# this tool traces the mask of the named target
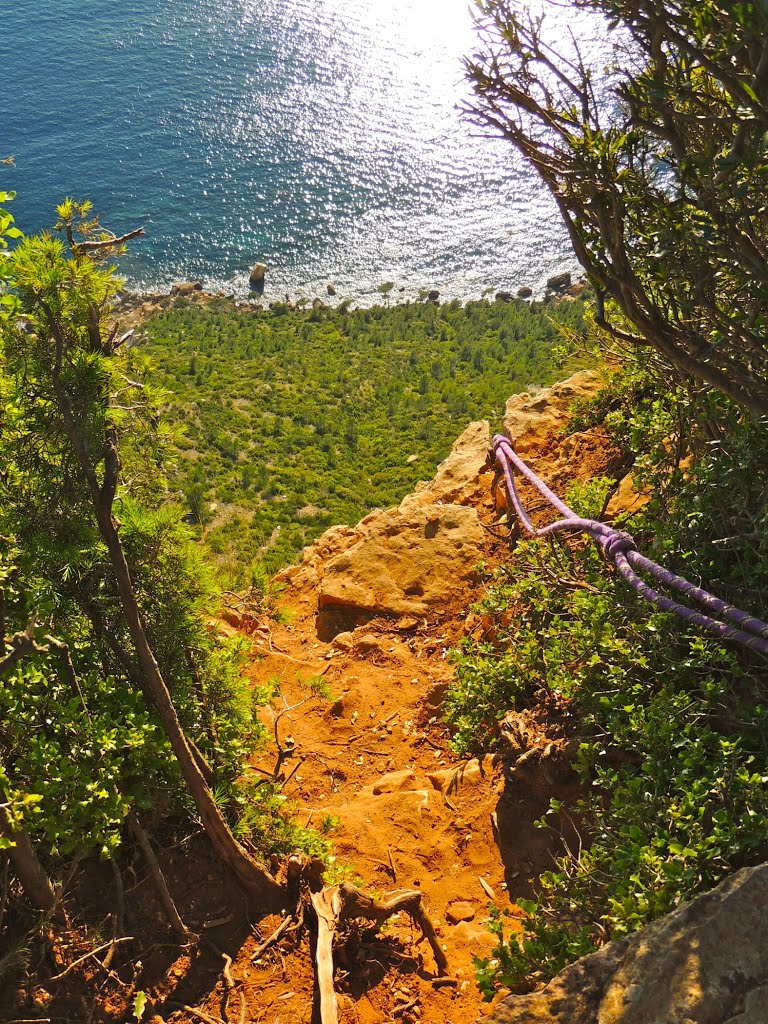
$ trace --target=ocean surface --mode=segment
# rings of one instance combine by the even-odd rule
[[[180,279],[202,279],[208,288],[246,293],[248,267],[258,260],[268,264],[266,298],[323,294],[331,281],[341,296],[370,297],[381,282],[393,281],[401,298],[434,287],[446,298],[479,296],[486,288],[542,287],[549,273],[578,268],[553,205],[536,177],[504,141],[482,137],[456,109],[470,94],[460,59],[478,45],[468,0],[201,0],[15,0],[3,10],[0,60],[6,69],[0,99],[0,156],[15,155],[15,168],[0,167],[0,189],[17,189],[12,209],[22,230],[33,231],[55,222],[54,205],[66,195],[91,198],[104,224],[118,233],[143,225],[147,233],[122,261],[122,272],[135,288],[158,289]],[[580,42],[590,52],[607,46],[604,35],[585,33]],[[556,16],[561,34],[578,24],[565,6]]]

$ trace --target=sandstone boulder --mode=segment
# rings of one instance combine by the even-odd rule
[[[540,449],[542,440],[553,431],[562,429],[571,417],[570,408],[577,398],[591,398],[604,385],[601,376],[595,371],[585,370],[576,373],[568,380],[543,389],[534,395],[523,393],[514,396],[507,401],[504,417],[504,433],[509,437],[518,453],[522,456],[535,449]]]
[[[450,904],[446,912],[446,919],[452,924],[458,924],[463,921],[472,921],[475,915],[475,908],[473,904],[467,901],[458,901]]]
[[[486,463],[491,441],[490,426],[487,420],[472,422],[453,445],[450,453],[439,465],[432,481],[418,484],[415,493],[421,504],[428,502],[464,503],[476,498],[484,488],[483,471],[489,471]],[[408,506],[409,501],[407,497],[401,505],[401,509]]]
[[[768,946],[768,864],[736,872],[711,892],[698,897],[638,933],[611,944],[565,969],[540,992],[505,998],[482,1024],[705,1024],[764,1024],[768,1017],[768,960],[764,954]]]
[[[456,505],[426,505],[405,510],[393,509],[366,517],[356,531],[360,540],[325,563],[319,586],[319,606],[321,610],[334,606],[377,614],[422,615],[464,595],[474,576],[473,568],[484,552],[485,536],[474,508]]]
[[[528,299],[533,295],[533,291],[531,287],[527,286],[524,286],[518,289],[517,296],[522,299]]]
[[[415,773],[409,769],[398,770],[391,772],[380,777],[373,785],[372,791],[374,795],[378,795],[403,791],[414,791],[416,779]]]
[[[640,510],[650,499],[650,489],[638,490],[633,481],[633,474],[629,473],[621,479],[605,510],[605,516],[610,521],[629,516]]]

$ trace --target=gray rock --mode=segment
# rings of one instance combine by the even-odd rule
[[[570,287],[572,283],[572,276],[570,272],[564,272],[559,274],[551,276],[547,281],[546,286],[548,290],[558,292],[562,291]]]
[[[249,275],[249,284],[251,289],[259,292],[263,291],[267,266],[262,263],[256,263],[251,269]]]
[[[522,996],[508,996],[483,1020],[483,1024],[670,1024],[762,1024],[768,1021],[768,959],[764,953],[768,947],[768,864],[738,871],[712,891],[698,897],[639,932],[608,945],[562,971],[542,991]]]

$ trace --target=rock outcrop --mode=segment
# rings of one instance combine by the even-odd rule
[[[509,437],[518,453],[523,457],[533,453],[541,454],[542,442],[553,432],[564,428],[572,416],[571,407],[577,399],[587,399],[595,395],[603,385],[603,379],[597,371],[583,370],[575,374],[565,381],[541,390],[535,394],[523,393],[514,396],[507,400],[504,417],[504,432]]]
[[[398,507],[371,512],[354,528],[334,526],[303,552],[301,563],[280,573],[281,582],[310,593],[317,602],[320,632],[327,638],[376,616],[421,616],[444,613],[450,605],[465,598],[475,579],[473,567],[486,553],[487,538],[473,503],[488,487],[492,477],[486,464],[491,430],[487,420],[470,424],[454,445],[450,454],[438,467],[434,480],[421,483]]]
[[[473,567],[482,556],[485,539],[476,511],[466,506],[434,504],[396,509],[374,514],[362,521],[357,531],[358,539],[354,545],[325,564],[319,587],[319,606],[321,610],[332,606],[363,612],[391,615],[422,615],[451,601],[465,590],[474,577]]]
[[[611,944],[565,969],[542,991],[528,995],[506,997],[482,1024],[764,1024],[768,1019],[768,925],[765,910],[768,905],[768,865],[738,871],[712,891],[697,898],[638,933]]]

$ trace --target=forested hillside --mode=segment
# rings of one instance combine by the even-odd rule
[[[168,390],[167,418],[181,430],[176,439],[179,455],[170,478],[201,530],[207,548],[238,584],[245,581],[248,565],[260,560],[270,572],[277,569],[331,524],[356,522],[368,509],[396,504],[419,479],[428,479],[466,423],[474,418],[499,416],[509,395],[530,385],[548,384],[577,363],[572,356],[565,367],[558,355],[563,342],[561,327],[576,333],[582,325],[583,305],[580,301],[546,305],[521,302],[425,303],[357,310],[243,310],[224,300],[204,306],[184,302],[147,323],[148,351],[158,370],[152,377]]]

